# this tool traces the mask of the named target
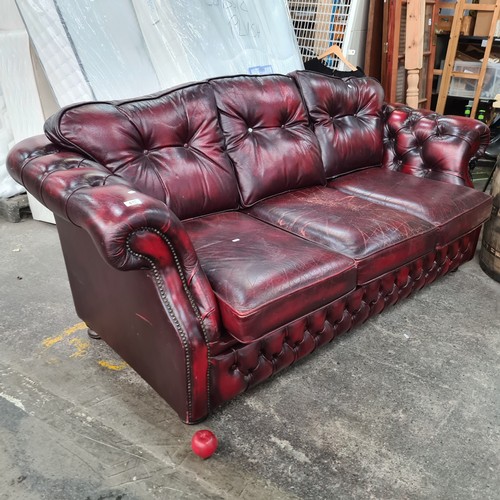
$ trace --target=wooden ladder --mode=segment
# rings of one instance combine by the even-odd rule
[[[435,75],[442,74],[436,108],[436,112],[442,114],[444,110],[450,87],[452,77],[457,77],[467,79],[476,80],[477,84],[471,111],[471,117],[475,117],[478,106],[488,64],[489,57],[491,52],[496,25],[499,16],[500,8],[500,1],[498,0],[493,4],[471,3],[466,3],[466,0],[459,0],[456,2],[438,2],[438,8],[454,9],[454,13],[449,42],[443,70],[434,70]],[[479,73],[476,74],[454,71],[454,67],[462,22],[464,15],[464,10],[472,10],[482,12],[493,12],[492,19],[482,62]]]

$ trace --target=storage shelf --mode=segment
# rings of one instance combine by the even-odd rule
[[[461,35],[459,38],[459,43],[463,43],[480,44],[489,38],[486,36],[471,36]],[[500,38],[496,36],[493,40],[493,46],[500,46]],[[436,35],[439,37],[445,37],[449,38],[450,34],[448,31],[444,33],[437,33]]]

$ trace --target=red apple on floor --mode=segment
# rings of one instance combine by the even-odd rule
[[[208,458],[214,454],[217,448],[218,444],[217,438],[214,433],[208,430],[199,430],[193,434],[191,443],[193,452],[197,455],[203,459]]]

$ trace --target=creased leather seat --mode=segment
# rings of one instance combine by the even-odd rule
[[[354,195],[376,203],[415,215],[431,223],[438,228],[437,244],[442,245],[447,244],[482,224],[487,217],[491,209],[490,200],[484,197],[483,193],[462,186],[440,182],[379,168],[374,168],[352,173],[333,180],[327,185],[345,193]]]
[[[363,284],[431,251],[435,246],[437,230],[434,226],[410,214],[383,206],[353,195],[322,187],[315,187],[295,191],[260,202],[245,212],[250,215],[309,240],[320,244],[355,260],[357,265],[357,283]]]
[[[322,307],[355,288],[356,282],[356,270],[353,260],[243,214],[235,212],[227,212],[186,221],[184,225],[192,241],[201,264],[217,297],[224,326],[235,338],[244,343],[252,342],[278,327],[284,325],[308,312]]]

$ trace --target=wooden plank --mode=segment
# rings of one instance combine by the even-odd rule
[[[468,73],[456,71],[452,71],[451,73],[452,77],[456,77],[465,79],[478,80],[480,76],[479,73]]]
[[[426,94],[426,101],[425,108],[430,110],[431,104],[433,81],[433,74],[432,72],[435,64],[436,46],[436,41],[435,28],[439,11],[434,0],[427,0],[426,5],[432,5],[431,21],[430,26],[426,26],[425,29],[429,29],[429,33],[430,41],[429,39],[430,47],[429,56],[427,60],[427,71]],[[424,58],[428,52],[424,50]]]
[[[479,74],[478,82],[471,112],[471,117],[475,117],[480,98],[481,91],[483,86],[487,68],[488,64],[489,58],[493,44],[493,40],[496,29],[496,24],[499,17],[500,11],[500,2],[497,0],[494,6],[495,8],[492,18],[487,42],[485,49],[482,63],[481,68]]]
[[[437,102],[436,107],[436,112],[442,114],[444,110],[449,90],[455,59],[457,49],[460,35],[460,31],[464,13],[465,0],[459,0],[455,6],[456,7],[453,19],[449,42],[444,65]],[[473,4],[467,4],[468,6]]]
[[[389,51],[389,41],[392,37],[392,29],[390,21],[391,19],[391,1],[386,1],[383,5],[382,37],[381,69],[381,76],[380,81],[385,93],[385,99],[390,103],[390,95],[388,89],[388,67],[391,55]]]
[[[494,11],[495,9],[495,5],[479,4],[481,3],[477,4],[467,4],[466,6],[466,10],[485,11]],[[437,6],[440,10],[441,8],[445,9],[455,9],[458,5],[454,2],[439,2],[438,1]]]
[[[389,38],[388,45],[388,49],[390,53],[390,63],[387,68],[388,76],[389,102],[396,102],[396,95],[398,67],[398,60],[397,56],[399,52],[399,44],[401,33],[401,22],[400,22],[402,10],[402,0],[392,0],[390,4],[393,4],[392,17],[392,40]]]
[[[407,84],[406,102],[410,107],[418,108],[419,88],[418,90],[419,76],[419,72],[423,65],[424,20],[425,16],[425,3],[420,0],[408,0],[407,4],[405,48],[405,68],[407,71]]]
[[[364,70],[367,75],[375,78],[381,81],[382,61],[383,35],[383,0],[370,0],[365,50]]]
[[[496,7],[493,3],[493,5],[483,4],[467,4],[467,10],[473,10],[477,11],[488,12],[495,11]]]

